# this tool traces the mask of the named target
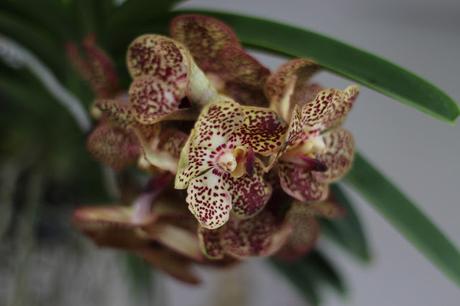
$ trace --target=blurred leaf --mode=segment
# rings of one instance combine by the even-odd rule
[[[63,46],[45,31],[39,29],[33,25],[23,21],[19,21],[14,18],[15,17],[0,11],[0,33],[17,42],[30,50],[41,60],[55,73],[62,76],[65,66],[65,58],[63,52]]]
[[[69,29],[67,25],[64,7],[59,0],[40,0],[40,5],[37,9],[37,0],[2,0],[0,3],[0,9],[13,15],[20,20],[29,22],[35,26],[42,28],[57,38],[62,40],[66,39],[69,33]]]
[[[346,212],[345,217],[333,220],[325,219],[321,219],[322,230],[326,235],[358,259],[364,262],[370,262],[371,257],[369,244],[358,216],[349,199],[342,188],[335,184],[330,189],[338,203],[345,208]]]
[[[375,168],[362,156],[357,154],[355,158],[354,165],[352,169],[346,177],[346,182],[362,195],[365,199],[402,233],[420,251],[460,287],[460,254],[457,249],[449,240],[429,219],[422,211],[382,174]]]
[[[101,0],[93,1],[95,0],[78,0],[73,2],[72,1],[71,10],[75,19],[75,24],[78,29],[79,37],[80,39],[84,38],[87,34],[92,33],[97,33],[100,29],[100,20],[98,20],[97,10],[99,9],[96,4]]]
[[[163,15],[171,9],[175,5],[184,0],[157,0],[153,1],[149,0],[126,0],[123,4],[116,8],[109,21],[109,26],[112,33],[117,34],[121,31],[132,26],[143,24],[155,23],[156,19],[157,18]]]
[[[341,295],[346,295],[347,289],[344,281],[339,273],[333,265],[326,256],[319,251],[314,250],[302,259],[298,264],[304,266],[304,269],[308,269],[312,274],[316,276],[316,281],[321,281],[329,285],[334,289]]]
[[[289,280],[302,295],[305,298],[306,302],[312,305],[320,305],[321,301],[317,286],[318,284],[315,279],[311,271],[303,264],[286,262],[272,258],[268,260],[281,274]]]
[[[320,34],[292,26],[258,18],[214,11],[189,10],[175,12],[176,14],[187,13],[195,13],[213,16],[225,22],[233,28],[242,42],[248,46],[291,57],[303,57],[312,59],[328,70],[353,80],[439,119],[454,123],[460,112],[459,105],[438,88],[414,74],[390,62],[372,54]]]
[[[152,287],[153,281],[154,276],[152,267],[140,258],[136,256],[129,254],[123,254],[127,277],[134,292],[133,296],[144,299],[148,299],[151,294]]]

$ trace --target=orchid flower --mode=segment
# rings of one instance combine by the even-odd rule
[[[222,22],[214,18],[200,15],[181,15],[176,17],[171,21],[170,28],[170,34],[174,39],[183,43],[188,49],[197,63],[199,67],[203,70],[214,86],[221,93],[231,97],[236,101],[245,105],[267,106],[268,102],[265,97],[263,91],[263,86],[270,73],[268,69],[266,68],[244,50],[239,42],[237,37],[233,30]]]
[[[172,120],[192,119],[197,116],[192,109],[179,109],[185,94],[196,100],[203,101],[214,96],[216,92],[196,66],[188,52],[178,43],[168,38],[157,35],[144,35],[133,42],[128,52],[127,62],[128,68],[134,80],[127,95],[120,94],[110,99],[97,99],[94,105],[93,110],[97,118],[107,118],[110,123],[111,129],[117,132],[119,144],[137,142],[137,150],[139,154],[139,163],[142,168],[155,167],[175,173],[180,150],[186,139],[186,134],[174,128],[167,127],[159,121]],[[117,169],[121,169],[132,162],[132,155],[126,158],[123,153],[117,156],[115,152],[122,147],[101,137],[109,128],[96,128],[89,138],[88,147],[97,159]],[[122,135],[126,136],[123,140]]]
[[[337,89],[321,89],[308,83],[310,77],[319,67],[307,60],[300,59],[291,61],[280,67],[278,71],[271,75],[267,81],[266,92],[271,102],[271,107],[277,111],[289,124],[284,146],[280,153],[278,167],[281,186],[287,194],[302,202],[322,201],[328,196],[328,184],[338,180],[351,168],[354,152],[354,145],[351,133],[341,127],[357,96],[359,91],[357,86],[351,86],[342,91]],[[304,100],[311,96],[315,97],[310,100]]]
[[[191,211],[203,227],[210,229],[215,229],[225,224],[229,218],[231,210],[234,215],[242,219],[248,218],[258,213],[270,199],[271,187],[263,178],[264,168],[259,156],[266,156],[276,154],[282,143],[282,138],[286,130],[285,123],[279,118],[275,112],[265,108],[245,106],[240,105],[229,98],[223,97],[220,101],[207,105],[201,113],[181,154],[175,184],[176,189],[187,189],[187,202]]]

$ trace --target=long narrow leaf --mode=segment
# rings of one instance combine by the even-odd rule
[[[429,259],[460,287],[460,254],[457,249],[449,240],[429,219],[421,210],[382,174],[375,168],[362,156],[357,154],[353,168],[346,177],[346,182],[362,195],[365,199],[390,222]]]
[[[65,59],[62,50],[63,46],[56,40],[46,32],[25,21],[16,20],[14,17],[3,12],[0,12],[0,33],[12,39],[27,48],[44,62],[56,74],[62,76],[64,68]]]
[[[115,33],[133,25],[145,24],[147,22],[153,23],[157,17],[161,17],[164,13],[168,12],[173,6],[183,0],[157,0],[153,1],[149,0],[127,0],[115,10],[109,22],[111,28]]]
[[[330,286],[343,296],[346,295],[347,289],[344,281],[334,265],[330,261],[327,257],[318,250],[314,250],[302,259],[299,264],[301,264],[307,269],[314,275],[316,276],[317,281],[321,281]]]
[[[369,244],[360,221],[358,215],[349,199],[342,188],[335,184],[334,183],[331,190],[336,199],[346,210],[346,215],[345,217],[333,220],[329,220],[325,219],[321,220],[322,226],[322,231],[330,238],[347,251],[358,259],[364,262],[369,262],[371,258]]]
[[[313,305],[318,305],[321,303],[320,296],[318,291],[317,284],[310,271],[304,269],[301,265],[294,263],[289,263],[274,259],[270,259],[269,262],[285,277],[289,280],[302,295],[309,304]]]
[[[2,0],[0,3],[0,10],[8,13],[14,15],[15,19],[29,22],[36,27],[42,28],[52,35],[63,40],[68,39],[69,31],[68,23],[66,23],[66,19],[64,7],[58,0],[40,0],[39,9],[37,9],[37,0]]]
[[[231,26],[236,32],[241,41],[248,46],[292,57],[302,57],[311,58],[328,70],[353,80],[439,119],[453,123],[460,114],[460,110],[455,101],[438,88],[412,73],[388,61],[367,52],[320,34],[308,30],[259,18],[215,11],[187,10],[185,11],[177,11],[176,14],[193,12],[217,17]]]

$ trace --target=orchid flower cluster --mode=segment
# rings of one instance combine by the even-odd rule
[[[171,20],[170,37],[153,34],[142,35],[133,41],[127,50],[127,66],[132,82],[127,93],[119,89],[115,70],[105,52],[86,41],[87,59],[82,59],[74,47],[69,49],[69,56],[94,87],[97,98],[90,111],[98,122],[88,138],[88,149],[97,160],[120,171],[134,164],[149,176],[146,183],[129,189],[123,199],[124,205],[82,207],[75,212],[74,221],[79,228],[99,245],[129,250],[176,278],[189,283],[198,283],[198,279],[190,268],[192,264],[226,267],[252,256],[277,256],[286,260],[295,260],[312,249],[319,234],[318,218],[338,218],[345,213],[329,192],[329,185],[342,177],[352,165],[354,147],[352,135],[341,126],[358,95],[358,86],[350,86],[343,90],[326,88],[310,81],[320,66],[307,59],[292,59],[272,73],[243,49],[235,34],[227,25],[211,17],[195,15],[181,15]]]

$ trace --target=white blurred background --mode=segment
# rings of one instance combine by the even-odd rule
[[[200,7],[229,10],[286,22],[323,33],[380,55],[411,70],[438,85],[456,100],[460,101],[460,1],[456,0],[320,0],[232,0],[191,0],[180,7]],[[359,149],[402,188],[435,222],[456,244],[460,247],[460,126],[453,127],[429,117],[366,88],[362,88],[362,92],[346,126],[354,133]],[[386,306],[390,305],[413,306],[457,306],[460,302],[460,290],[446,278],[377,213],[366,202],[354,196],[373,249],[374,261],[368,266],[362,266],[339,250],[326,243],[321,243],[333,260],[337,262],[348,282],[351,294],[344,300],[332,293],[326,295],[324,305]],[[213,289],[224,288],[249,294],[249,299],[240,302],[245,305],[277,306],[282,305],[304,305],[299,295],[274,273],[256,259],[222,279],[222,275],[206,274],[207,282],[203,289],[187,288],[169,280],[164,288],[172,305],[202,305],[209,304],[207,293],[213,295]],[[318,78],[324,86],[344,87],[351,82],[323,72]],[[261,56],[261,60],[271,68],[278,66],[282,60]]]

